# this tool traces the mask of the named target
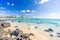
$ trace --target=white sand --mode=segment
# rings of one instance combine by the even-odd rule
[[[11,27],[4,29],[7,31],[9,28],[11,31],[17,29],[15,28],[20,28],[18,29],[23,30],[24,33],[33,33],[35,35],[30,37],[32,40],[59,40],[54,36],[55,37],[51,37],[50,38],[49,33],[45,32],[44,29],[48,29],[49,27],[53,28],[53,26],[51,25],[42,24],[38,24],[34,23],[35,24],[31,23],[24,23],[20,22],[22,23],[14,22],[9,22],[11,25]],[[36,26],[39,28],[37,29],[33,28]],[[17,26],[19,27],[14,27]],[[29,28],[30,28],[30,29],[29,30]]]

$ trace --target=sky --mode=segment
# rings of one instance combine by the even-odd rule
[[[40,18],[47,18],[56,19],[60,19],[60,0],[0,0],[0,15],[6,16],[13,15],[23,16],[27,17]]]

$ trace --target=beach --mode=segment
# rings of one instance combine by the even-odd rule
[[[58,38],[56,33],[60,31],[56,31],[57,27],[56,29],[55,25],[48,24],[40,23],[35,23],[23,22],[18,22],[6,21],[6,22],[10,23],[10,27],[4,28],[5,31],[8,31],[8,29],[12,31],[17,29],[22,30],[24,34],[28,33],[26,34],[33,33],[35,35],[33,36],[28,37],[32,40],[60,40],[59,37]],[[51,30],[49,31],[47,31],[47,29]],[[12,37],[14,38],[16,37]],[[17,39],[13,39],[15,40]],[[49,29],[49,28],[50,28],[51,29]],[[9,35],[9,37],[10,37],[10,36]]]

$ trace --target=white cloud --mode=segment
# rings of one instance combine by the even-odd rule
[[[26,12],[30,12],[30,10],[26,10]]]
[[[40,1],[35,1],[36,4],[43,4],[47,2],[49,2],[49,0],[42,0]]]
[[[8,3],[7,1],[7,5],[10,5],[9,1]]]
[[[49,0],[42,0],[38,3],[40,4],[44,4],[45,2],[49,2]]]
[[[11,5],[14,6],[13,2]]]
[[[20,12],[25,13],[26,11],[25,10],[21,10]]]
[[[36,13],[36,10],[22,10],[19,12],[26,13],[30,13],[28,14],[32,13]]]
[[[19,12],[25,13],[32,12],[29,10],[22,10]]]
[[[11,3],[7,2],[7,6],[8,5],[14,6],[14,3]]]

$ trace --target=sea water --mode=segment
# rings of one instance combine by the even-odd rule
[[[22,22],[26,22],[37,23],[43,23],[50,24],[59,25],[60,23],[60,19],[49,19],[37,18],[2,18],[5,20],[6,19],[7,20],[14,21],[19,22],[17,21]],[[1,19],[1,18],[0,17],[0,19]]]

